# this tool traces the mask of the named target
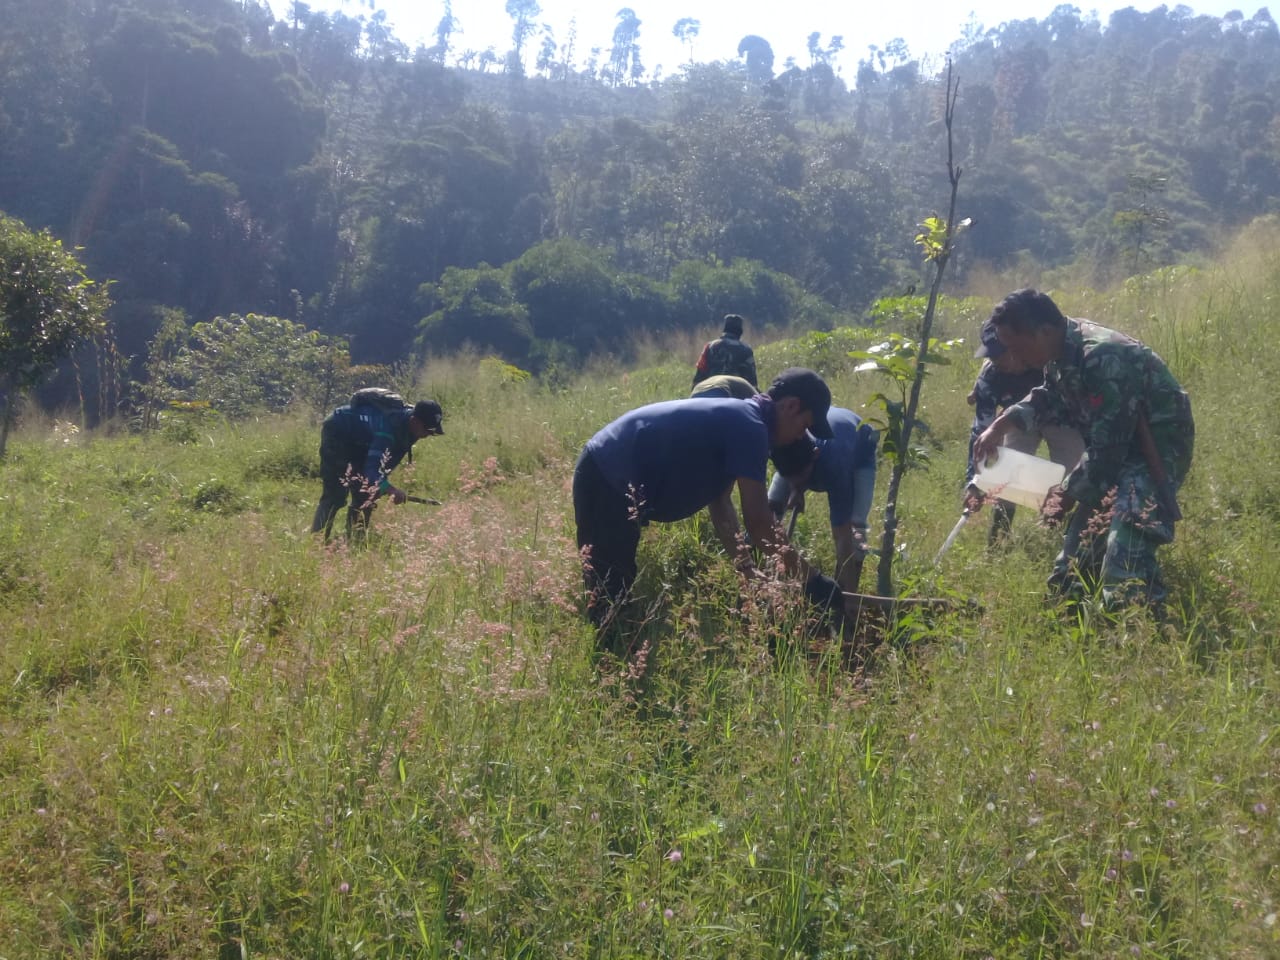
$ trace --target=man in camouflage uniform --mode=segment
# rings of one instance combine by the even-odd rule
[[[1088,321],[1066,318],[1047,295],[1028,289],[1009,294],[990,316],[1002,345],[1023,365],[1044,367],[1044,382],[1021,401],[1007,408],[974,443],[974,457],[987,457],[1012,428],[1028,430],[1048,421],[1077,426],[1085,441],[1085,455],[1063,481],[1060,497],[1051,496],[1044,513],[1047,520],[1060,520],[1072,505],[1078,504],[1065,529],[1063,548],[1055,562],[1049,586],[1074,599],[1098,585],[1110,607],[1136,599],[1158,604],[1166,596],[1155,551],[1174,537],[1174,523],[1181,518],[1175,496],[1191,465],[1194,436],[1190,400],[1161,359],[1141,342]]]
[[[998,412],[1023,399],[1044,380],[1043,368],[1021,366],[999,341],[995,326],[988,319],[981,328],[980,344],[974,356],[986,359],[967,399],[974,408],[974,418],[971,430],[964,500],[964,507],[970,513],[978,513],[988,497],[972,482],[977,468],[972,449],[977,439],[995,420]],[[1033,431],[1012,428],[1004,437],[1003,446],[1031,455],[1036,454],[1042,439],[1046,443],[1050,460],[1063,466],[1067,472],[1073,471],[1084,451],[1084,442],[1077,428],[1041,421]],[[994,546],[1009,532],[1016,508],[1014,504],[996,497],[987,544]]]
[[[693,388],[709,377],[726,374],[742,378],[754,388],[758,388],[756,365],[752,348],[741,340],[744,328],[744,319],[736,314],[728,314],[724,319],[723,333],[720,338],[705,344],[697,362],[692,383]]]

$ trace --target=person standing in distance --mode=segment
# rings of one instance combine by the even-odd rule
[[[725,374],[742,378],[754,388],[758,388],[756,364],[752,348],[742,340],[744,321],[739,314],[728,314],[724,319],[723,333],[721,337],[705,344],[696,364],[692,384],[693,388],[709,377]]]

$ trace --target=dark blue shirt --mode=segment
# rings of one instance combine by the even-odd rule
[[[858,471],[876,468],[878,433],[850,410],[832,406],[827,418],[834,435],[831,439],[815,439],[820,450],[809,481],[809,490],[827,493],[831,526],[840,526],[853,521],[855,512],[855,480]]]
[[[1020,401],[1044,381],[1043,370],[1038,368],[1015,374],[1003,373],[989,361],[984,363],[975,382],[972,395],[975,410],[969,445],[969,458],[965,484],[971,483],[975,472],[972,450],[975,441],[996,419],[998,412]]]
[[[704,398],[660,402],[633,410],[604,427],[585,446],[611,487],[627,496],[634,490],[641,520],[668,522],[690,517],[725,493],[741,476],[764,484],[769,450],[769,429],[774,413],[772,400],[759,396],[748,400]]]

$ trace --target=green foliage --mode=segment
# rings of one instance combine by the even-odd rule
[[[345,345],[288,319],[253,314],[233,315],[195,324],[175,350],[172,326],[162,330],[162,338],[154,342],[155,353],[152,359],[169,394],[188,403],[201,403],[229,417],[242,417],[260,409],[279,410],[299,404],[322,410],[330,400],[342,395],[341,369],[350,366]]]
[[[3,426],[0,436],[0,457],[3,453],[17,393],[38,385],[78,344],[105,331],[105,312],[110,304],[105,289],[88,277],[81,262],[47,231],[32,231],[19,221],[0,212],[0,401],[4,401]]]
[[[527,307],[517,301],[506,270],[483,265],[473,271],[449,267],[433,290],[433,299],[440,307],[422,320],[416,346],[424,352],[454,352],[465,346],[483,350],[494,350],[505,356],[520,360],[526,355],[533,335]]]
[[[884,456],[907,467],[928,464],[929,452],[924,446],[914,445],[908,450],[903,450],[901,442],[908,396],[917,376],[919,344],[909,336],[892,332],[886,339],[863,350],[849,351],[849,357],[858,363],[853,372],[873,372],[887,379],[891,385],[893,393],[877,392],[871,398],[883,413],[883,418],[868,418],[882,433],[881,449]],[[949,353],[965,341],[957,339],[945,340],[930,337],[924,357],[926,377],[932,367],[950,365]],[[914,428],[925,436],[930,432],[927,424],[917,417]]]
[[[936,217],[928,217],[920,225],[922,231],[915,236],[914,241],[921,248],[926,261],[935,261],[943,254],[946,248],[947,226],[945,219]]]
[[[242,494],[235,485],[225,480],[215,477],[204,480],[197,484],[190,498],[191,505],[198,511],[210,512],[225,515],[235,514],[244,511],[248,506]]]

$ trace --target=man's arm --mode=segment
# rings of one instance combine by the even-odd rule
[[[806,580],[811,572],[809,564],[789,543],[781,526],[776,523],[769,505],[766,488],[762,482],[740,476],[737,482],[743,517],[753,545],[779,560],[786,574]]]
[[[708,511],[715,531],[724,548],[729,554],[736,566],[742,569],[751,563],[750,552],[739,536],[740,530],[731,495],[732,485],[708,505]]]

